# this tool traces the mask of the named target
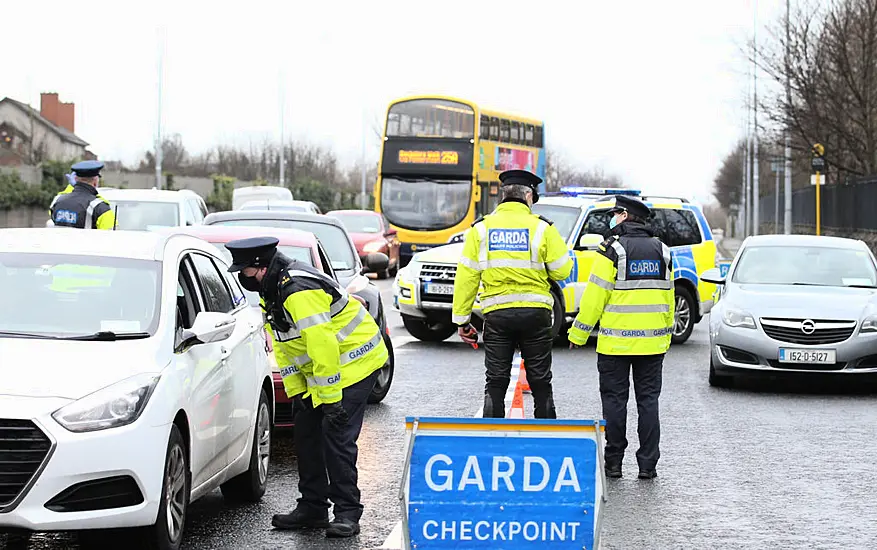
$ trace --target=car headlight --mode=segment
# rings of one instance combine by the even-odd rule
[[[873,333],[877,332],[877,316],[870,316],[872,317],[865,318],[862,322],[860,333]]]
[[[396,280],[399,283],[403,283],[410,284],[414,282],[414,274],[416,271],[416,265],[413,261],[406,266],[406,267],[399,269],[397,273]]]
[[[461,232],[454,235],[449,238],[448,243],[448,244],[461,243],[465,241],[465,232]]]
[[[160,374],[142,374],[122,381],[95,392],[63,407],[52,414],[53,418],[67,430],[78,433],[98,431],[128,425],[137,420],[144,409],[160,378]]]
[[[724,311],[723,316],[723,320],[725,324],[732,327],[747,328],[756,328],[754,318],[749,314],[742,311],[731,309],[729,308]]]
[[[376,253],[381,252],[381,249],[386,245],[385,241],[379,240],[375,240],[377,241],[373,241],[366,243],[363,247],[363,251],[367,253]]]

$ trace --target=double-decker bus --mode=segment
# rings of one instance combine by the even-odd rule
[[[444,244],[460,241],[466,230],[477,217],[491,212],[499,202],[499,172],[512,169],[526,169],[544,178],[545,169],[544,124],[540,121],[484,109],[469,101],[443,96],[416,96],[394,100],[388,108],[375,193],[375,209],[383,214],[396,231],[401,242],[400,259],[404,266],[415,253]]]

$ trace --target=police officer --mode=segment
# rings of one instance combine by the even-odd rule
[[[458,325],[461,338],[468,343],[477,343],[477,331],[470,323],[471,310],[480,285],[484,285],[480,300],[484,321],[484,336],[486,379],[483,417],[505,417],[504,399],[510,380],[511,363],[516,347],[521,350],[534,400],[534,416],[538,418],[556,418],[551,381],[551,350],[553,342],[551,313],[553,303],[549,280],[562,280],[568,277],[572,268],[572,261],[566,244],[551,221],[532,213],[530,208],[538,199],[539,177],[525,170],[511,170],[500,173],[502,200],[493,213],[475,221],[465,236],[463,254],[457,267],[453,299],[453,322]]]
[[[83,161],[71,166],[77,182],[57,195],[50,206],[50,219],[54,226],[90,229],[99,229],[112,230],[115,225],[114,215],[107,201],[98,194],[96,189],[99,181],[100,173],[104,166],[103,162],[95,161]]]
[[[363,511],[357,481],[357,440],[361,430],[367,399],[374,387],[379,369],[388,361],[388,351],[378,326],[367,310],[333,279],[303,263],[292,260],[276,250],[278,239],[269,236],[231,241],[225,245],[234,257],[230,272],[239,272],[238,277],[244,289],[260,294],[274,340],[274,351],[287,395],[295,398],[296,409],[294,439],[299,455],[299,490],[301,494],[296,507],[291,513],[274,515],[272,525],[279,529],[327,528],[326,537],[349,537],[360,533],[359,521]],[[334,503],[334,521],[328,522],[329,499]]]
[[[656,478],[660,433],[658,402],[661,389],[663,360],[670,343],[674,321],[674,290],[672,262],[669,248],[658,239],[646,222],[650,214],[649,208],[639,200],[620,194],[611,212],[610,235],[599,247],[575,322],[569,332],[570,348],[584,345],[596,324],[600,323],[597,348],[601,398],[606,427],[605,468],[608,477],[622,478],[622,461],[627,444],[626,433],[627,407],[631,366],[638,411],[638,432],[640,447],[636,454],[640,479]]]

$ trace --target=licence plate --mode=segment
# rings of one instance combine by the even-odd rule
[[[451,284],[425,283],[425,292],[429,294],[448,295],[453,295],[454,288],[455,287]]]
[[[836,363],[836,350],[808,350],[781,348],[779,350],[779,362],[786,363],[828,364],[832,364]]]

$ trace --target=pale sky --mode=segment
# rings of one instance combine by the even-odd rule
[[[428,93],[449,94],[546,122],[546,143],[583,168],[597,166],[621,176],[628,185],[652,193],[681,193],[700,201],[711,201],[712,181],[724,156],[743,133],[747,67],[739,48],[752,33],[756,10],[761,24],[772,20],[785,3],[778,0],[717,0],[537,1],[489,0],[395,1],[319,0],[208,2],[187,0],[138,2],[37,0],[4,3],[6,55],[0,68],[0,93],[39,106],[40,91],[58,91],[62,101],[76,102],[76,132],[101,159],[135,164],[153,144],[156,129],[159,37],[164,32],[163,134],[180,133],[189,152],[197,153],[218,144],[242,144],[280,138],[280,89],[285,89],[285,138],[307,140],[333,147],[343,164],[356,162],[360,154],[365,118],[368,160],[377,160],[379,143],[371,130],[394,97]]]

